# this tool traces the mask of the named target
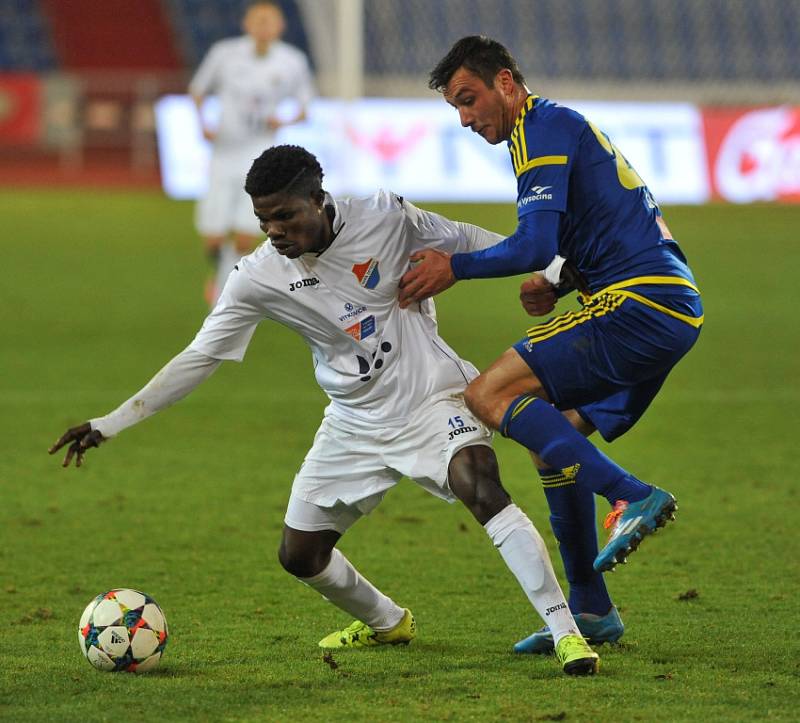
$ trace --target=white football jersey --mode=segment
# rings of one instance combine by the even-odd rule
[[[368,198],[334,200],[326,195],[325,204],[334,206],[334,241],[320,255],[308,253],[294,260],[279,255],[268,240],[241,260],[230,276],[219,301],[189,347],[214,359],[241,361],[258,322],[270,318],[301,334],[311,349],[317,382],[332,401],[325,413],[356,424],[403,425],[414,410],[433,395],[448,390],[461,391],[478,372],[454,352],[439,336],[432,300],[401,309],[398,302],[399,280],[409,268],[409,256],[422,248],[439,248],[450,253],[471,251],[480,248],[466,238],[463,226],[436,214],[421,210],[392,193],[380,191]],[[503,237],[484,233],[485,246],[496,244]]]
[[[212,46],[198,68],[190,83],[189,90],[196,95],[219,94],[221,111],[216,141],[220,146],[249,140],[260,141],[265,149],[270,144],[272,135],[264,122],[274,113],[280,102],[292,97],[304,106],[308,104],[314,93],[310,70],[304,53],[290,44],[275,40],[263,56],[256,55],[254,40],[248,36],[220,40]]]

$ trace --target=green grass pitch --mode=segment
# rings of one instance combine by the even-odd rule
[[[4,444],[0,464],[0,719],[23,721],[582,720],[586,721],[797,720],[800,682],[797,456],[798,340],[794,309],[800,257],[800,206],[668,208],[665,217],[690,259],[705,298],[707,326],[636,430],[607,449],[622,465],[677,494],[678,521],[648,541],[608,582],[628,629],[620,645],[600,647],[602,670],[594,679],[568,679],[550,657],[514,656],[511,644],[541,625],[480,526],[458,505],[445,505],[404,480],[340,545],[368,577],[418,616],[419,638],[409,647],[342,653],[326,664],[316,646],[318,639],[350,620],[281,570],[275,555],[291,480],[313,437],[325,400],[314,382],[305,344],[275,324],[262,324],[242,365],[226,364],[188,399],[89,454],[84,468],[64,470],[45,450],[66,427],[106,412],[134,392],[190,340],[205,315],[201,294],[205,263],[191,224],[192,207],[151,193],[5,192],[1,193],[0,392]],[[140,588],[160,601],[172,632],[161,668],[147,676],[103,674],[88,666],[78,651],[76,627],[83,608],[95,594],[119,586]],[[441,332],[462,355],[484,368],[531,324],[516,302],[519,279],[461,283],[438,300]],[[543,494],[524,450],[501,438],[496,442],[505,485],[543,533],[561,573]],[[516,216],[509,206],[433,206],[456,218],[509,232]]]

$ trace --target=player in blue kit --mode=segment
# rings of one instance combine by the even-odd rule
[[[609,442],[632,427],[651,403],[671,369],[696,342],[703,320],[702,302],[687,262],[646,185],[605,134],[577,112],[530,93],[513,57],[500,43],[482,36],[460,39],[431,73],[430,84],[458,111],[461,123],[492,144],[507,142],[518,184],[518,227],[513,234],[488,250],[450,255],[430,248],[411,257],[419,263],[402,278],[401,307],[441,292],[460,279],[506,276],[533,271],[557,253],[566,259],[564,275],[572,284],[556,288],[537,275],[521,284],[523,306],[534,316],[551,312],[557,297],[577,288],[582,310],[562,314],[534,328],[469,385],[465,394],[470,409],[486,423],[529,449],[539,470],[570,587],[569,603],[583,635],[592,643],[616,641],[625,630],[601,575],[625,560],[644,538],[671,519],[677,503],[671,493],[642,481],[604,455],[586,437],[596,430]],[[605,496],[612,508],[605,522],[611,537],[598,554],[593,494]],[[519,653],[552,651],[552,638],[545,627],[514,646]]]

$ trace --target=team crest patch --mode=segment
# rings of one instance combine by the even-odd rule
[[[378,285],[380,278],[378,267],[378,260],[371,258],[365,262],[360,264],[354,264],[352,270],[362,287],[369,289],[373,289]]]

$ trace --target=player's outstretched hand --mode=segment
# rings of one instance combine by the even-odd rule
[[[557,300],[557,295],[555,291],[555,287],[542,275],[538,273],[522,282],[520,289],[520,299],[523,307],[528,314],[532,316],[542,316],[551,313],[555,307]]]
[[[62,467],[68,467],[71,461],[75,457],[75,467],[82,466],[83,457],[88,449],[92,447],[98,447],[105,439],[98,430],[92,430],[89,421],[69,429],[49,448],[49,454],[54,454],[64,446],[69,445],[66,454],[62,463]]]
[[[418,252],[411,256],[410,261],[417,264],[404,274],[400,282],[400,291],[399,300],[401,308],[405,308],[414,302],[418,302],[442,292],[454,284],[456,279],[452,271],[449,254],[435,249],[427,249]]]

